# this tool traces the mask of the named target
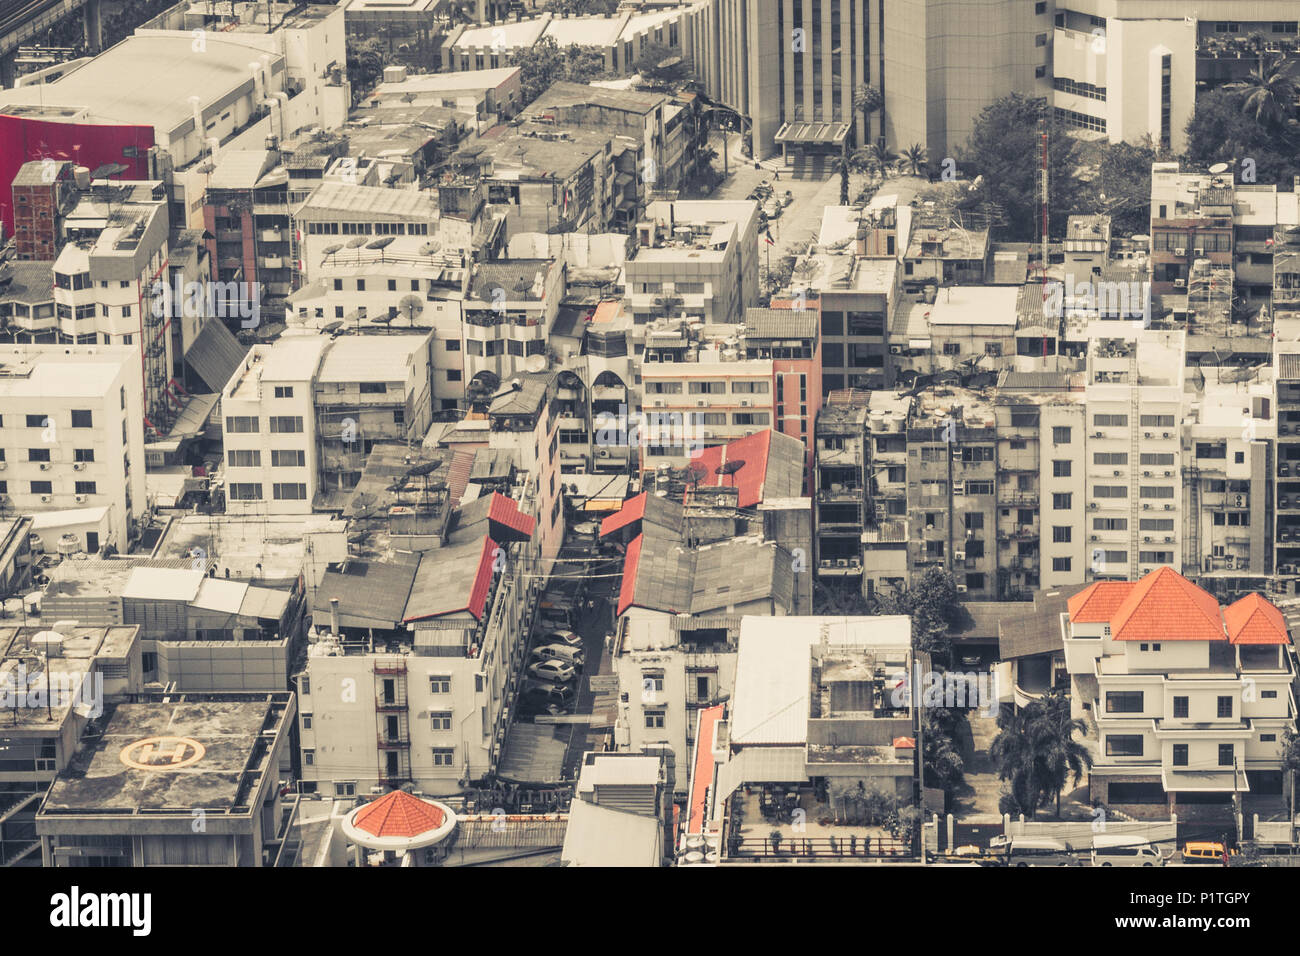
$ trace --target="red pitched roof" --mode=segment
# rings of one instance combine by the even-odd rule
[[[603,519],[600,528],[600,536],[606,536],[644,517],[648,493],[642,493],[624,502],[620,510]]]
[[[497,522],[516,534],[500,536],[507,540],[530,540],[535,526],[535,519],[520,512],[515,501],[495,491],[490,500],[488,515],[489,521]]]
[[[443,824],[447,816],[441,809],[419,798],[400,790],[395,790],[363,807],[355,816],[353,826],[377,837],[413,837],[435,830]]]
[[[623,571],[616,614],[620,615],[633,605],[635,598],[635,587],[638,564],[644,539],[644,535],[639,535],[628,544],[625,555]]]
[[[739,488],[738,503],[739,507],[752,507],[762,501],[767,466],[771,441],[771,429],[767,429],[726,444],[704,449],[694,456],[691,468],[703,468],[703,477],[699,484],[706,487],[735,487]],[[733,475],[716,474],[716,470],[727,461],[744,460],[744,466]]]
[[[1130,593],[1111,618],[1111,635],[1114,640],[1167,641],[1178,640],[1226,640],[1222,612],[1217,600],[1213,596],[1167,566],[1153,571],[1132,586]]]
[[[1115,613],[1128,596],[1134,586],[1134,582],[1099,581],[1070,597],[1066,603],[1071,623],[1109,623]]]
[[[1289,634],[1282,612],[1277,607],[1257,593],[1253,593],[1226,607],[1223,612],[1228,632],[1228,640],[1235,645],[1285,645],[1290,643]]]
[[[478,620],[482,620],[488,593],[494,572],[495,558],[498,547],[497,543],[489,536],[485,536],[483,548],[466,609]]]
[[[457,508],[467,486],[476,454],[472,449],[454,452],[448,475],[448,490],[449,508],[453,509]]]
[[[723,715],[724,705],[719,704],[699,711],[699,728],[696,738],[696,754],[690,782],[690,812],[687,829],[688,834],[702,833],[706,810],[706,798],[708,790],[713,784],[715,760],[712,753],[714,728]]]

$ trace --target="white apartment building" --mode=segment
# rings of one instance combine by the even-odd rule
[[[1183,461],[1181,430],[1184,409],[1185,333],[1134,329],[1130,323],[1100,322],[1094,329],[1087,361],[1085,486],[1089,577],[1134,580],[1159,566],[1182,567]],[[1115,326],[1114,337],[1107,337],[1110,326]]]
[[[1166,817],[1173,811],[1182,819],[1239,810],[1246,795],[1282,796],[1281,739],[1296,718],[1289,634],[1280,610],[1255,593],[1227,607],[1170,568],[1163,566],[1135,582],[1097,582],[1070,598],[1061,622],[1073,707],[1077,716],[1091,709],[1097,742],[1090,778],[1091,800],[1136,816]]]
[[[329,181],[320,183],[303,202],[292,209],[293,248],[296,259],[294,268],[304,281],[334,278],[334,267],[390,259],[407,262],[426,260],[431,250],[430,240],[437,235],[438,203],[429,193],[403,189],[361,185],[340,181]]]
[[[137,535],[137,516],[146,506],[142,396],[139,354],[134,347],[106,346],[72,348],[55,345],[27,345],[6,348],[0,356],[0,485],[6,510],[37,514],[40,534],[48,550],[54,551],[61,534],[75,533],[79,547],[91,553],[108,544],[124,552]]]
[[[706,324],[743,324],[746,309],[758,304],[758,253],[757,204],[751,201],[658,201],[648,204],[643,222],[637,225],[638,251],[625,265],[626,297],[638,328],[661,316],[684,313],[701,317]]]
[[[432,337],[426,330],[409,334],[325,336],[311,333],[284,335],[273,344],[255,346],[223,391],[227,509],[236,513],[275,514],[310,513],[314,506],[331,506],[328,495],[353,488],[360,477],[368,452],[375,442],[422,439],[431,422],[430,359]]]
[[[513,259],[481,263],[475,267],[469,291],[463,300],[464,318],[462,325],[465,382],[503,382],[514,375],[547,367],[549,336],[563,297],[566,269],[563,263],[546,259]]]
[[[615,727],[615,744],[620,751],[656,753],[668,750],[673,754],[676,790],[686,790],[689,762],[695,743],[699,710],[729,697],[734,690],[739,634],[732,618],[699,616],[683,619],[633,607],[619,619],[613,650],[612,665],[618,678],[620,710]]]

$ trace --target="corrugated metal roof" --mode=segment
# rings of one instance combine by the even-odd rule
[[[192,602],[205,580],[204,570],[183,570],[152,567],[137,567],[132,570],[122,594],[122,598],[135,599]]]
[[[341,571],[327,571],[315,591],[312,601],[312,614],[316,621],[329,621],[332,598],[338,598],[340,625],[346,627],[370,627],[389,629],[396,627],[406,607],[419,562],[415,556],[396,555],[390,560],[373,562],[349,560]]]
[[[746,747],[734,756],[719,769],[716,803],[725,799],[746,783],[796,783],[808,780],[805,747]]]
[[[244,360],[249,348],[240,343],[220,319],[211,318],[205,324],[185,355],[185,359],[213,392],[221,392]]]
[[[760,308],[746,308],[745,315],[745,326],[747,334],[762,338],[815,338],[817,334],[817,312],[809,310]]]
[[[1283,353],[1278,355],[1278,378],[1291,380],[1300,379],[1300,354],[1293,354]]]

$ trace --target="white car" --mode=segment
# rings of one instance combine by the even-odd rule
[[[528,675],[541,680],[562,683],[570,681],[575,677],[575,671],[573,666],[562,661],[552,659],[533,663],[528,669]]]
[[[583,641],[581,637],[573,632],[568,630],[558,630],[546,634],[538,643],[542,645],[557,644],[563,644],[581,651],[583,647]]]

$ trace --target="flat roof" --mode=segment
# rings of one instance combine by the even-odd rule
[[[811,660],[810,649],[818,643],[864,647],[886,647],[907,654],[911,640],[911,621],[906,615],[842,617],[822,616],[776,617],[748,616],[742,617],[732,706],[730,740],[735,745],[772,744],[801,744],[806,743]]]
[[[196,548],[202,548],[221,578],[228,567],[232,576],[250,580],[273,581],[294,581],[303,572],[309,535],[321,532],[334,532],[342,536],[347,523],[324,514],[300,515],[196,515],[173,518],[155,547],[154,557],[185,558]]]
[[[326,219],[329,212],[361,213],[380,218],[389,217],[422,221],[432,221],[437,218],[437,203],[429,193],[405,189],[366,186],[324,181],[294,212],[295,218]]]
[[[283,58],[241,37],[209,29],[203,54],[196,55],[190,30],[160,35],[132,35],[52,83],[4,91],[5,102],[60,107],[84,107],[89,111],[91,121],[133,123],[170,133],[194,117],[188,98],[196,94],[205,109],[245,88],[252,89],[253,79],[248,64],[266,54],[272,73],[283,68]]]
[[[385,382],[406,382],[421,353],[426,355],[432,332],[423,334],[391,334],[379,336],[344,336],[334,341],[326,352],[317,373],[317,383]]]
[[[40,816],[138,814],[142,811],[169,812],[191,818],[196,810],[218,814],[250,814],[261,810],[252,803],[262,799],[256,785],[279,768],[271,765],[265,734],[270,728],[282,733],[285,720],[293,715],[293,695],[287,692],[267,694],[185,694],[116,705],[100,736],[87,738],[50,788],[41,807]],[[173,766],[178,753],[183,767]]]
[[[88,349],[73,350],[62,346],[21,345],[0,348],[0,396],[25,397],[104,397],[131,361],[139,362],[139,351],[130,346],[96,346],[93,352]]]
[[[1017,304],[1021,291],[1019,286],[947,286],[939,289],[934,303],[929,306],[929,326],[986,325],[996,325],[1014,328],[1017,320]]]

